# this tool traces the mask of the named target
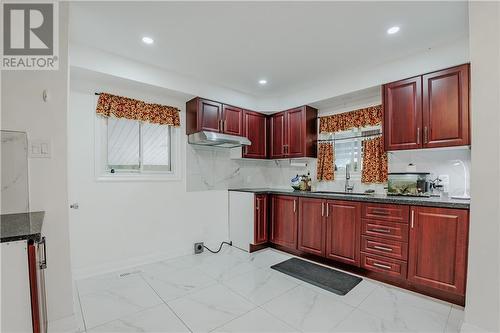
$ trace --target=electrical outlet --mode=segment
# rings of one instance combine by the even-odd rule
[[[202,242],[198,242],[200,243],[195,243],[194,246],[194,253],[197,254],[203,253],[204,249],[204,243]]]

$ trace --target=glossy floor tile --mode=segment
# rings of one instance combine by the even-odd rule
[[[184,332],[441,332],[459,332],[463,319],[463,308],[371,280],[365,279],[345,296],[340,296],[271,269],[272,265],[288,259],[293,256],[276,250],[267,249],[250,254],[235,248],[226,247],[218,254],[207,253],[180,257],[83,280],[76,281],[75,306],[77,327],[74,332]]]

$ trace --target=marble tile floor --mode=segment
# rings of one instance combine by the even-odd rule
[[[288,254],[271,249],[267,249],[251,254],[228,247],[218,254],[192,255],[141,266],[129,270],[76,281],[75,304],[77,311],[78,332],[458,332],[463,318],[463,309],[457,306],[367,279],[363,281],[345,296],[337,295],[270,269],[271,265],[290,258]]]

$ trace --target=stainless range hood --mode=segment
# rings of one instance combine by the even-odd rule
[[[218,147],[231,148],[249,145],[252,143],[246,137],[242,137],[238,136],[219,133],[206,131],[201,131],[199,132],[188,135],[188,143],[191,144],[207,146],[214,146]]]

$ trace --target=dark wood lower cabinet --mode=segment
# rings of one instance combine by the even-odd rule
[[[414,206],[376,204],[281,195],[271,195],[271,230],[270,243],[276,248],[339,268],[461,305],[465,304],[466,277],[469,215],[468,210]]]
[[[457,294],[465,294],[467,259],[468,229],[468,210],[422,207],[412,207],[412,217],[410,231],[410,239],[408,269],[408,281],[414,285],[434,288]]]
[[[255,212],[254,216],[255,220],[254,225],[254,245],[258,245],[266,243],[268,240],[268,196],[265,194],[260,194],[255,196]]]
[[[326,202],[322,199],[306,198],[299,198],[299,205],[298,236],[298,249],[302,251],[322,256],[324,256],[325,252],[325,206]]]
[[[278,195],[276,196],[272,196],[272,214],[271,241],[276,244],[281,245],[288,248],[295,249],[297,248],[297,243],[298,205],[298,198],[291,196]]]
[[[360,232],[360,220],[361,204],[356,202],[348,201],[334,201],[330,200],[326,202],[326,256],[327,258],[354,265],[359,267],[360,261],[360,248],[359,244]]]

